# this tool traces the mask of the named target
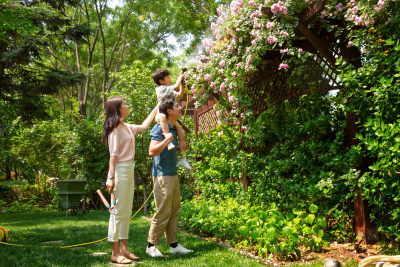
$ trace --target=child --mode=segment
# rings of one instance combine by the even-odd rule
[[[175,100],[179,97],[184,97],[184,88],[182,82],[184,75],[181,73],[178,78],[177,82],[173,85],[170,85],[170,75],[167,69],[156,69],[153,74],[153,80],[157,85],[156,89],[157,100],[159,104],[162,99],[168,96],[175,98]],[[162,129],[163,133],[169,133],[169,129],[168,125],[166,121],[166,117],[163,113],[158,112],[155,118],[156,122],[159,122]],[[178,159],[178,164],[188,169],[192,169],[192,168],[187,160],[185,155],[186,151],[181,151],[181,156],[179,160]],[[180,141],[185,142],[186,136],[182,128],[177,124],[176,126],[177,130],[177,134]],[[168,145],[168,150],[173,150],[175,147],[171,141]]]

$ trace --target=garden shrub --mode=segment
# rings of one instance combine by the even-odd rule
[[[56,190],[49,187],[45,187],[41,190],[38,189],[37,185],[32,185],[22,181],[7,181],[0,183],[0,198],[1,200],[0,207],[2,207],[6,213],[27,212],[34,212],[46,210],[51,209],[55,207],[53,200],[56,195]]]
[[[317,213],[318,207],[312,204],[304,210],[294,210],[293,213],[285,215],[281,213],[274,203],[266,207],[257,206],[247,202],[241,202],[234,198],[228,198],[218,202],[213,199],[206,200],[206,199],[187,201],[183,202],[181,213],[180,225],[186,229],[204,236],[213,236],[223,240],[228,240],[233,243],[240,246],[242,244],[255,245],[258,250],[258,254],[262,256],[273,254],[281,259],[297,259],[301,257],[300,246],[304,245],[304,247],[313,251],[321,251],[323,246],[329,246],[326,235],[324,231],[327,227],[327,223],[325,218]]]
[[[357,136],[359,143],[356,149],[360,157],[368,157],[372,163],[364,171],[357,184],[364,198],[371,207],[371,220],[377,224],[379,232],[393,240],[400,241],[400,170],[400,115],[398,111],[400,104],[400,42],[388,39],[381,48],[374,53],[365,55],[365,60],[371,63],[358,69],[341,65],[342,71],[342,77],[346,91],[346,96],[349,100],[349,108],[355,112],[358,118],[359,130]]]
[[[347,224],[338,214],[351,216],[353,212],[354,190],[359,173],[354,169],[357,164],[357,150],[348,148],[347,137],[344,130],[345,121],[344,110],[339,102],[340,98],[327,95],[312,95],[286,101],[261,113],[258,118],[248,122],[249,130],[241,134],[237,127],[222,124],[205,134],[199,134],[199,138],[193,142],[193,148],[199,161],[193,164],[196,170],[196,187],[201,193],[199,198],[220,201],[233,197],[240,202],[249,202],[260,207],[268,207],[274,203],[279,211],[286,215],[292,214],[294,210],[303,210],[313,204],[321,207],[321,212],[331,221],[326,231],[327,235],[338,240],[347,241],[354,239],[354,235],[349,233],[353,228],[353,223]],[[246,191],[242,183],[238,183],[244,173],[249,183]],[[258,146],[262,148],[272,147],[272,149],[256,152],[250,152]],[[276,143],[267,143],[269,138]]]

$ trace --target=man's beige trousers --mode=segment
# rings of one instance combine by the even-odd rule
[[[177,243],[178,219],[179,212],[181,208],[180,189],[179,180],[177,175],[173,176],[153,176],[154,192],[155,202],[157,209],[157,211],[152,220],[148,238],[148,242],[155,245],[159,244],[161,238],[164,233],[168,244]]]

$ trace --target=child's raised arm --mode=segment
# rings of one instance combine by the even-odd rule
[[[184,77],[183,73],[182,75],[181,73],[178,77],[177,81],[174,85],[173,88],[175,91],[179,91],[180,93],[180,87],[182,86],[180,86],[182,83],[182,81]]]

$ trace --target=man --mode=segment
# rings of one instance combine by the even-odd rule
[[[159,105],[159,111],[167,116],[167,122],[169,126],[169,133],[163,133],[159,123],[155,125],[151,131],[151,142],[149,148],[149,154],[153,159],[153,174],[154,194],[157,211],[152,220],[148,238],[148,246],[145,252],[152,257],[163,257],[161,253],[156,247],[164,233],[168,244],[170,244],[170,254],[186,254],[193,251],[189,250],[178,244],[177,236],[178,228],[178,217],[181,206],[179,180],[177,174],[177,149],[168,150],[167,146],[172,141],[176,148],[178,144],[176,125],[178,118],[182,116],[181,111],[182,108],[171,96],[163,99]],[[185,150],[189,147],[186,142],[181,142],[180,149]]]

